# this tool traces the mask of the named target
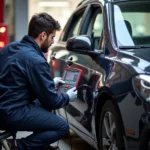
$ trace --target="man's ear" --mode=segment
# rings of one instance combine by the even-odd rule
[[[42,41],[46,41],[44,40],[48,37],[47,36],[46,32],[43,31],[40,35],[41,42]]]

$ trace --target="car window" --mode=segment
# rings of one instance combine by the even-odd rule
[[[92,18],[91,18],[87,32],[87,36],[88,34],[92,39],[92,43],[93,41],[94,47],[95,49],[99,49],[100,45],[101,36],[102,34],[103,24],[103,20],[102,13],[100,7],[95,8],[97,9],[92,9],[94,10],[93,13]]]
[[[85,11],[85,8],[81,8],[83,9],[79,10],[74,14],[73,14],[67,23],[65,28],[64,29],[63,34],[60,38],[61,41],[66,41],[71,37],[79,35],[79,31],[81,22]]]
[[[96,17],[93,28],[94,36],[97,37],[101,36],[103,24],[102,26],[102,20],[103,22],[102,18],[102,14],[100,13],[99,12],[96,16]]]
[[[144,45],[150,45],[150,30],[149,26],[150,16],[150,2],[148,1],[142,1],[138,2],[134,2],[118,3],[114,4],[114,15],[115,33],[118,46],[125,46]]]
[[[75,24],[73,29],[72,30],[71,36],[75,36],[79,34],[78,33],[79,28],[82,18],[82,16],[79,16],[79,17]]]

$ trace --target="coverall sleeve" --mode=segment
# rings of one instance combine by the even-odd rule
[[[29,73],[29,81],[32,87],[32,88],[37,96],[38,99],[41,103],[45,107],[49,109],[57,109],[62,107],[68,104],[69,102],[69,96],[67,94],[63,94],[56,91],[55,88],[54,82],[51,76],[50,75],[50,70],[49,65],[45,62],[41,62],[37,64],[36,64],[30,68]]]

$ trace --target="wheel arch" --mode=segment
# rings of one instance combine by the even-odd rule
[[[96,103],[95,110],[95,124],[96,134],[97,142],[99,142],[99,134],[98,136],[99,132],[99,125],[100,117],[102,110],[103,107],[106,102],[106,101],[111,100],[111,101],[119,114],[120,121],[123,133],[125,136],[125,133],[123,121],[121,117],[121,114],[119,108],[112,95],[107,92],[108,91],[103,91],[105,92],[100,93]]]
[[[105,91],[106,92],[102,92],[99,96],[96,103],[95,108],[95,124],[96,134],[97,142],[99,142],[99,134],[98,136],[99,132],[99,127],[100,115],[102,111],[103,106],[107,100],[113,99],[112,98],[112,96]]]

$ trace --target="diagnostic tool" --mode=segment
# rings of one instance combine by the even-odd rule
[[[58,91],[63,93],[68,91],[70,89],[74,87],[75,87],[77,88],[79,84],[82,74],[82,70],[74,68],[65,68],[62,78],[63,81],[65,81],[65,84],[61,85],[58,89]]]

